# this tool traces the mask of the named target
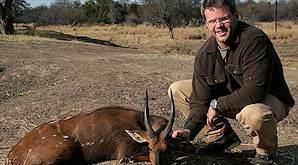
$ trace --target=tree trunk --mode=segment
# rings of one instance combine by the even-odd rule
[[[3,23],[2,19],[0,19],[0,34],[5,34],[4,25],[4,21]]]
[[[174,35],[173,30],[175,26],[173,20],[171,19],[174,19],[165,15],[167,14],[164,14],[163,19],[165,22],[165,23],[169,30],[169,32],[171,39],[174,39]]]
[[[0,4],[0,8],[2,15],[2,19],[1,17],[2,21],[0,22],[4,25],[2,25],[4,29],[5,34],[9,35],[14,34],[13,20],[12,11],[12,4],[13,0],[5,0],[5,2],[4,7],[2,3]]]
[[[169,31],[171,39],[174,39],[174,32],[173,31],[174,27],[170,25],[167,27],[169,27]]]
[[[0,2],[0,17],[1,15],[0,24],[0,31],[1,33],[0,34],[5,34],[4,27],[4,23],[3,18],[4,10],[2,2]]]
[[[174,39],[174,34],[173,29],[174,31],[174,26],[173,22],[169,21],[167,22],[165,22],[167,27],[168,27],[171,40],[172,39]]]

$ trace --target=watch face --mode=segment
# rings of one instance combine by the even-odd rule
[[[210,104],[211,108],[213,109],[217,109],[217,101],[216,100],[212,100]]]

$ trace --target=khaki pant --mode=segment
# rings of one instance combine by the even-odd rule
[[[253,138],[253,142],[256,148],[256,152],[259,154],[264,155],[270,154],[276,150],[278,146],[277,131],[277,123],[283,119],[288,115],[289,108],[273,95],[267,95],[263,103],[250,104],[246,106],[236,115],[236,119]],[[189,113],[190,113],[189,100],[192,90],[192,79],[188,80],[183,80],[172,83],[169,88],[169,91],[172,90],[174,100],[176,108],[180,110],[185,117],[188,117]],[[224,116],[226,114],[221,114]]]

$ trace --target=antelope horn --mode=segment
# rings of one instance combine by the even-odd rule
[[[147,131],[150,137],[151,138],[155,138],[156,136],[156,134],[152,128],[151,123],[150,125],[149,115],[148,100],[148,93],[146,89],[145,96],[145,102],[144,117],[144,123]]]
[[[166,127],[162,132],[162,136],[165,138],[168,136],[172,129],[174,123],[175,113],[175,106],[172,93],[172,90],[170,90],[170,95],[171,107],[170,118],[168,123]]]

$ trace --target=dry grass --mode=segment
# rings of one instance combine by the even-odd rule
[[[97,25],[93,26],[84,26],[80,27],[62,26],[47,26],[42,29],[49,30],[53,30],[67,34],[76,35],[81,35],[108,41],[124,46],[140,48],[144,50],[152,51],[156,53],[162,53],[166,54],[171,53],[175,53],[194,54],[198,46],[203,42],[207,35],[205,28],[201,27],[183,27],[174,29],[175,39],[170,39],[169,33],[167,28],[163,27],[158,27],[142,25],[135,26],[123,25]]]
[[[54,39],[45,38],[36,36],[24,35],[1,35],[0,33],[0,41],[12,41],[16,42],[20,41],[18,42],[27,41],[45,41],[52,40]]]
[[[158,27],[146,25],[131,26],[129,25],[98,25],[90,26],[84,25],[86,26],[55,26],[37,27],[37,30],[50,30],[66,34],[77,36],[87,36],[91,38],[109,41],[116,44],[140,49],[151,53],[174,54],[178,53],[183,54],[193,55],[209,35],[209,34],[204,26],[196,27],[182,27],[174,29],[175,39],[170,39],[170,36],[166,27]],[[273,41],[276,46],[285,45],[292,43],[291,48],[297,48],[296,43],[298,39],[298,25],[293,22],[279,22],[278,27],[278,32],[275,34],[274,27],[274,22],[270,23],[256,23],[256,25],[264,31]],[[35,37],[25,35],[7,36],[0,35],[0,40],[11,40],[15,41],[30,40],[36,41],[45,40],[49,40],[49,38]]]
[[[78,27],[68,26],[57,26],[37,27],[41,30],[52,30],[66,34],[87,36],[93,38],[109,41],[119,45],[137,48],[146,52],[153,53],[170,54],[168,55],[177,54],[194,55],[198,49],[206,40],[209,34],[205,26],[195,27],[182,27],[174,29],[175,39],[171,39],[167,27],[159,27],[144,25],[133,26],[125,25],[97,25],[93,26],[82,26]],[[283,62],[285,67],[294,68],[298,68],[297,56],[296,51],[292,50],[298,50],[298,25],[293,22],[279,22],[277,34],[274,30],[274,22],[269,23],[256,23],[256,25],[264,31],[272,40],[275,47]]]
[[[297,40],[298,38],[298,24],[296,24],[293,22],[286,21],[284,22],[278,22],[277,27],[277,34],[275,31],[275,24],[274,22],[268,23],[258,23],[257,26],[266,32],[271,39],[275,39],[280,40],[290,39]]]
[[[271,38],[274,45],[277,51],[280,56],[283,63],[284,68],[287,69],[293,70],[297,70],[298,66],[298,55],[296,50],[298,50],[298,24],[293,22],[286,21],[284,22],[278,22],[277,27],[277,34],[275,31],[275,24],[274,22],[268,23],[259,23],[256,25],[260,28]]]

